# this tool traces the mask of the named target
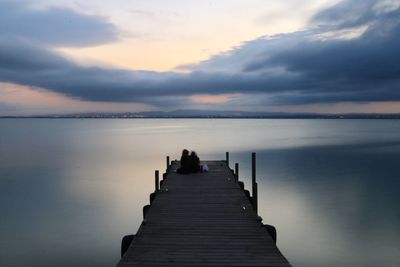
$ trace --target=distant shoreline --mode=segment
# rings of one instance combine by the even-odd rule
[[[333,114],[326,115],[322,114],[304,115],[296,115],[266,116],[135,116],[117,115],[113,115],[107,114],[109,115],[50,115],[20,116],[0,116],[0,119],[393,119],[395,120],[400,119],[400,114]]]

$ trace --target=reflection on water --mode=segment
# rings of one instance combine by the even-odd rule
[[[398,164],[399,152],[376,153],[372,150],[367,150],[361,146],[337,145],[335,146],[321,146],[290,149],[267,150],[258,152],[258,161],[263,163],[258,169],[264,176],[259,178],[262,185],[260,208],[266,222],[278,225],[280,247],[296,266],[399,266],[399,254],[400,212],[398,205],[400,201],[398,176],[400,169]]]
[[[222,159],[225,151],[231,151],[231,162],[240,162],[241,179],[250,185],[250,151],[257,151],[257,173],[259,184],[259,209],[264,222],[275,225],[278,230],[278,245],[294,266],[306,267],[321,266],[399,266],[400,228],[399,190],[400,122],[392,120],[172,120],[44,120],[2,119],[0,123],[0,266],[113,266],[118,261],[121,236],[136,231],[141,221],[141,209],[148,201],[149,194],[153,189],[153,170],[165,170],[165,155],[178,158],[183,147],[196,150],[203,159]]]

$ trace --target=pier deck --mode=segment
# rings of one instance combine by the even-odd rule
[[[130,246],[120,261],[117,266],[259,266],[291,266],[279,250],[258,217],[250,201],[238,184],[233,173],[224,161],[202,161],[209,166],[209,172],[184,175],[177,174],[174,170],[179,166],[179,162],[173,162],[145,217]]]

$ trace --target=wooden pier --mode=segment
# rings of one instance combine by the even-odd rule
[[[117,266],[264,266],[291,266],[275,245],[276,236],[275,227],[262,224],[261,219],[257,214],[257,183],[255,183],[255,156],[254,163],[253,199],[248,191],[243,189],[243,183],[238,181],[238,164],[233,172],[229,167],[229,154],[226,161],[202,161],[202,164],[207,164],[210,172],[184,175],[178,174],[174,171],[179,167],[179,162],[174,161],[171,165],[167,158],[167,170],[163,180],[159,182],[158,171],[155,176],[155,191],[150,197],[151,205],[145,206],[143,210],[144,216],[143,222],[135,235],[127,236],[123,239],[122,250],[123,255]]]

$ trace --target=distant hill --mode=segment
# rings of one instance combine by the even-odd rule
[[[369,119],[373,118],[380,119],[400,119],[400,113],[390,114],[362,113],[330,114],[308,113],[295,113],[273,112],[258,112],[236,111],[205,110],[175,110],[166,112],[162,111],[136,112],[131,112],[111,113],[107,112],[89,113],[58,114],[22,116],[1,116],[0,118],[278,118],[282,119],[287,118],[299,119],[303,118],[312,119],[322,118],[327,119]]]

